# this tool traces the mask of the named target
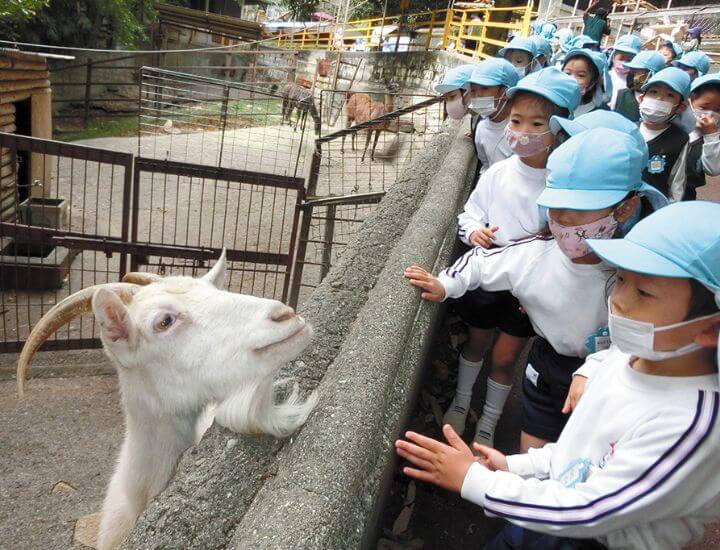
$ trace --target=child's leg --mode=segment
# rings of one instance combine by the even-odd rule
[[[443,419],[443,424],[450,424],[460,436],[464,432],[466,419],[470,406],[473,388],[483,364],[483,358],[492,344],[495,331],[491,329],[480,329],[468,326],[468,339],[460,354],[458,362],[458,378],[455,396]]]
[[[487,383],[486,396],[482,414],[478,421],[474,441],[494,448],[494,432],[512,387],[513,373],[514,367],[527,342],[528,338],[513,336],[504,332],[500,332],[494,344],[491,355],[491,371]]]
[[[520,445],[520,453],[527,453],[529,449],[534,448],[540,448],[549,442],[549,441],[529,434],[521,430]]]

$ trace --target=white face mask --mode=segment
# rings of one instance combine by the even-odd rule
[[[609,321],[608,325],[611,341],[622,352],[640,358],[652,361],[658,361],[683,356],[700,349],[701,346],[693,342],[671,351],[656,351],[654,347],[655,333],[664,332],[696,322],[714,317],[719,314],[715,313],[686,321],[660,327],[656,327],[651,323],[638,321],[613,314],[608,300]]]
[[[706,116],[710,117],[714,119],[716,123],[720,120],[720,113],[714,111],[702,109],[697,109],[692,106],[692,103],[689,104],[696,118],[698,118],[702,116]]]
[[[470,99],[469,106],[470,110],[482,116],[486,116],[494,113],[496,109],[495,100],[494,96],[486,96],[484,97],[474,97]]]
[[[467,109],[462,97],[458,97],[451,100],[446,100],[445,105],[446,111],[448,115],[451,119],[458,120],[462,119],[466,115]]]
[[[514,67],[519,77],[522,78],[525,76],[528,70],[528,66],[516,66]]]
[[[650,97],[644,97],[639,107],[640,113],[643,120],[644,121],[652,123],[660,123],[665,122],[669,119],[673,109],[675,106],[671,103]]]

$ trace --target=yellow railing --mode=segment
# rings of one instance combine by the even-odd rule
[[[529,35],[531,18],[535,15],[532,10],[532,0],[528,0],[526,5],[513,7],[445,9],[403,15],[398,15],[348,21],[346,25],[328,25],[321,27],[304,29],[299,31],[278,33],[274,41],[278,47],[298,49],[349,50],[357,47],[362,40],[364,50],[377,50],[381,48],[385,36],[392,31],[397,32],[397,28],[402,28],[402,33],[407,34],[411,29],[418,37],[412,43],[413,48],[420,46],[426,49],[449,49],[473,58],[489,58],[488,46],[504,47],[508,42],[487,37],[488,29],[497,29],[513,31],[524,36]],[[510,12],[510,21],[497,21],[498,15],[503,14],[505,20]]]

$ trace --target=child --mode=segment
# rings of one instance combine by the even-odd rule
[[[439,84],[435,85],[435,92],[442,95],[445,101],[445,109],[447,116],[455,120],[459,120],[463,118],[467,112],[467,107],[464,95],[465,90],[464,87],[470,77],[475,66],[474,64],[464,64],[448,70]]]
[[[609,106],[612,109],[614,109],[619,92],[626,88],[626,77],[629,70],[625,68],[624,64],[630,61],[639,53],[642,46],[642,40],[638,37],[629,34],[621,36],[617,39],[611,51],[608,66],[608,70],[612,83],[612,88],[613,92]]]
[[[720,325],[720,204],[702,201],[669,205],[637,224],[624,239],[588,240],[588,244],[602,260],[619,268],[610,299],[610,337],[614,347],[596,356],[589,383],[557,443],[520,455],[506,456],[494,449],[474,444],[477,458],[447,425],[443,429],[450,446],[408,431],[408,441],[396,441],[396,450],[413,465],[403,470],[407,475],[461,493],[464,498],[484,507],[487,514],[508,519],[512,524],[485,548],[537,548],[548,549],[609,548],[666,550],[683,548],[702,536],[704,525],[720,519],[718,473],[720,469],[719,394],[716,348]]]
[[[640,130],[647,142],[649,151],[649,158],[647,166],[643,173],[643,180],[657,188],[672,201],[680,201],[684,194],[687,180],[686,169],[688,134],[678,126],[671,124],[671,120],[686,108],[685,102],[690,91],[690,78],[686,73],[673,67],[660,70],[641,87],[640,111],[641,119]]]
[[[498,53],[498,56],[503,58],[511,63],[515,68],[520,78],[525,76],[533,71],[534,67],[533,61],[536,55],[535,46],[532,38],[527,37],[515,36],[506,47],[502,48]]]
[[[552,56],[552,46],[549,40],[541,36],[532,36],[535,48],[535,65],[540,69],[548,67],[550,64],[550,60]]]
[[[666,67],[672,66],[675,61],[680,58],[683,54],[682,48],[677,44],[671,41],[667,41],[661,45],[659,50],[665,59],[666,63]]]
[[[633,122],[640,122],[640,117],[639,104],[640,90],[647,80],[665,67],[664,57],[659,52],[651,50],[643,50],[636,55],[631,61],[624,63],[624,67],[628,70],[626,77],[626,89],[620,91],[617,95],[614,111],[618,112]]]
[[[484,173],[492,165],[511,156],[512,152],[505,136],[505,132],[510,114],[510,105],[505,95],[508,89],[516,85],[518,81],[517,73],[512,65],[508,61],[498,58],[489,58],[476,66],[466,85],[469,95],[469,108],[482,118],[475,127],[474,141],[480,166],[479,174]]]
[[[555,66],[560,67],[566,53],[572,48],[571,44],[574,37],[573,31],[569,28],[561,28],[563,29],[558,29],[554,35],[552,43],[553,51],[553,56],[550,63],[550,66]]]
[[[674,66],[686,72],[690,77],[691,83],[700,76],[704,76],[708,71],[710,67],[710,60],[708,56],[702,52],[697,51],[693,51],[683,55],[680,60],[674,62]],[[692,109],[685,109],[672,123],[678,125],[689,134],[695,130],[697,122]]]
[[[607,21],[608,11],[605,7],[600,7],[601,0],[595,0],[585,11],[583,15],[583,22],[584,24],[582,34],[589,36],[599,44],[604,35],[610,35],[610,28]]]
[[[581,98],[580,104],[573,113],[575,117],[599,109],[608,110],[607,104],[611,94],[606,94],[606,85],[610,85],[608,78],[606,83],[606,59],[605,54],[585,49],[569,51],[564,60],[562,67],[563,72],[575,78],[580,86]]]
[[[579,102],[579,88],[575,80],[554,68],[547,68],[526,77],[505,93],[511,102],[509,121],[506,131],[509,147],[516,155],[496,163],[483,174],[458,218],[460,239],[472,247],[488,248],[507,245],[541,231],[545,226],[535,201],[545,187],[546,173],[545,166],[554,139],[547,124],[553,114],[570,114]],[[534,334],[531,324],[522,312],[516,299],[508,292],[487,292],[480,290],[468,295],[456,303],[456,307],[469,327],[467,344],[460,355],[457,392],[444,417],[444,422],[452,424],[460,434],[464,429],[474,385],[488,351],[492,346],[492,364],[484,410],[477,424],[475,438],[480,441],[492,442],[495,427],[511,388],[512,369],[528,338]],[[496,327],[501,330],[493,347]]]
[[[705,176],[720,176],[720,134],[718,130],[718,122],[720,118],[720,74],[710,74],[697,79],[691,84],[690,105],[698,125],[689,136],[689,147],[687,159],[687,183],[682,200],[694,200],[696,196],[696,188],[705,185]]]
[[[649,188],[639,177],[647,154],[636,145],[637,140],[622,132],[601,128],[585,131],[573,137],[554,151],[549,160],[547,185],[537,202],[541,206],[552,209],[549,214],[551,232],[557,239],[535,236],[498,249],[475,248],[442,273],[437,279],[417,266],[408,268],[405,274],[413,285],[423,289],[422,298],[436,301],[461,296],[470,289],[481,288],[486,291],[508,290],[519,300],[539,337],[533,343],[523,385],[524,394],[522,448],[526,449],[557,438],[566,419],[561,410],[574,372],[587,354],[598,349],[606,319],[606,289],[611,273],[584,247],[584,238],[592,235],[610,238],[617,227],[635,216],[640,206],[639,195]],[[567,326],[567,317],[572,318],[572,326]],[[459,379],[458,392],[464,380]]]

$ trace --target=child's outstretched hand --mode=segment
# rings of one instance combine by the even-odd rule
[[[404,275],[410,282],[410,284],[422,290],[421,298],[428,301],[441,302],[445,297],[445,289],[436,277],[421,267],[413,265],[405,269]]]
[[[587,382],[587,377],[580,375],[576,375],[572,377],[572,381],[562,411],[563,414],[569,414],[577,405],[584,392],[584,389]]]
[[[429,482],[451,491],[460,492],[467,472],[475,459],[470,449],[455,432],[450,425],[446,424],[443,428],[443,432],[449,444],[443,443],[411,431],[406,432],[406,438],[411,441],[397,440],[395,444],[397,454],[410,462],[414,467],[403,467],[403,473],[418,480]]]
[[[492,471],[508,471],[508,465],[506,455],[493,448],[474,442],[473,445],[473,450],[476,456],[476,460],[478,463]]]
[[[718,121],[713,115],[707,114],[700,114],[696,119],[696,124],[701,133],[704,135],[712,134],[718,132]]]
[[[496,238],[495,234],[499,229],[498,225],[493,227],[486,227],[475,231],[469,236],[469,241],[472,246],[480,246],[487,249],[491,247]]]

